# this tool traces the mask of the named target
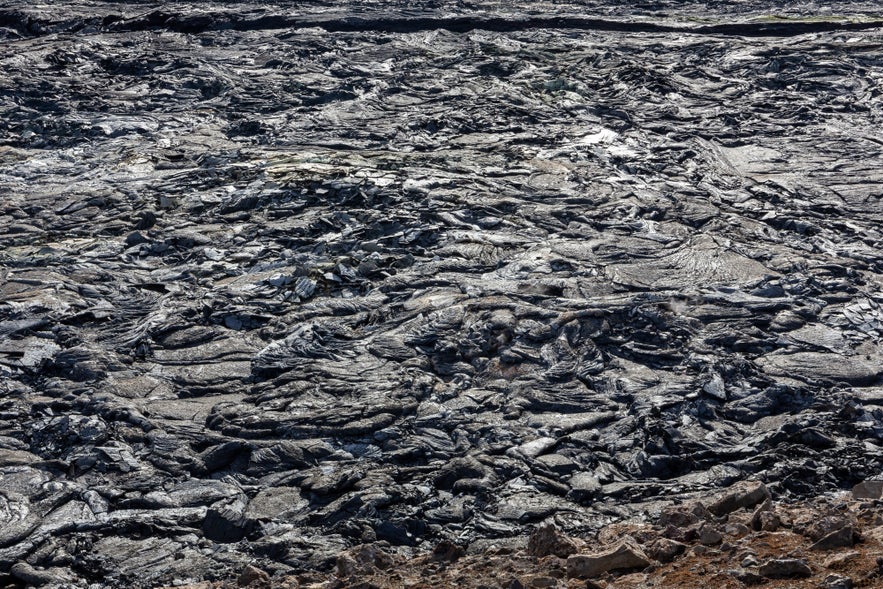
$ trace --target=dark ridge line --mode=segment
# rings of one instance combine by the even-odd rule
[[[102,19],[88,18],[70,21],[44,22],[20,11],[0,11],[0,27],[12,28],[24,36],[37,36],[58,32],[76,32],[88,27],[106,32],[130,32],[148,30],[166,30],[185,33],[198,33],[227,30],[242,31],[270,30],[317,27],[329,32],[377,32],[400,33],[440,30],[462,33],[478,30],[501,32],[513,32],[543,29],[637,33],[667,33],[753,37],[787,37],[813,33],[839,31],[857,31],[883,27],[883,18],[859,22],[830,21],[824,22],[788,22],[734,23],[698,26],[636,22],[574,16],[554,17],[539,16],[533,17],[458,16],[450,17],[416,16],[380,17],[353,17],[319,18],[272,15],[242,20],[235,15],[180,15],[162,11],[154,11],[136,18],[125,19],[117,15],[110,15]]]
[[[817,32],[862,30],[883,27],[883,19],[864,22],[796,22],[740,23],[696,26],[697,27],[579,17],[543,17],[513,18],[472,16],[452,17],[402,17],[380,18],[344,17],[328,19],[276,16],[266,16],[248,20],[231,19],[215,21],[209,15],[183,19],[173,16],[158,24],[161,13],[153,13],[142,19],[111,24],[109,28],[121,30],[138,30],[152,26],[193,33],[209,30],[230,30],[245,31],[316,27],[331,32],[378,32],[401,33],[440,30],[462,33],[478,30],[501,32],[513,32],[542,29],[601,31],[637,33],[671,33],[757,37],[785,37]]]

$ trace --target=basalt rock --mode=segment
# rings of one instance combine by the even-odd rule
[[[562,558],[566,558],[580,549],[575,541],[561,533],[556,526],[550,524],[539,527],[530,537],[527,548],[528,554],[537,557],[541,557],[552,555]]]
[[[21,562],[43,575],[65,570],[74,584],[148,585],[236,576],[249,563],[269,572],[334,566],[339,551],[381,539],[400,551],[524,541],[529,530],[554,521],[563,535],[587,537],[604,522],[657,511],[660,497],[681,501],[744,481],[761,481],[784,499],[807,497],[870,480],[881,472],[883,321],[879,156],[880,24],[874,2],[822,3],[587,2],[396,2],[164,2],[161,9],[141,2],[0,2],[0,541],[0,578]],[[690,542],[700,526],[759,504],[765,495],[758,482],[676,522],[664,535]],[[870,481],[855,496],[880,497]]]
[[[776,579],[780,578],[801,577],[808,577],[812,575],[812,571],[806,561],[801,559],[787,558],[771,559],[765,562],[758,567],[758,573],[763,577]]]

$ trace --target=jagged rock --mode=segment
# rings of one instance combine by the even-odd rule
[[[855,533],[852,527],[847,525],[837,530],[831,532],[816,541],[810,548],[813,550],[830,550],[845,547],[849,547],[853,546]]]
[[[764,511],[758,514],[758,518],[756,520],[752,519],[752,524],[758,527],[756,529],[763,531],[775,531],[779,529],[781,525],[781,519],[776,513]]]
[[[722,516],[728,514],[741,508],[752,507],[770,498],[770,494],[766,486],[760,482],[747,482],[737,484],[725,491],[711,503],[708,506],[708,511],[717,516]]]
[[[336,564],[337,576],[341,578],[349,578],[355,576],[365,576],[379,571],[386,570],[393,566],[396,561],[395,557],[376,545],[362,545],[339,555]]]
[[[540,456],[536,460],[544,468],[558,475],[565,476],[570,474],[575,470],[579,468],[579,464],[573,460],[562,455],[553,453]]]
[[[723,536],[718,529],[711,525],[707,524],[703,524],[698,531],[699,535],[698,538],[701,544],[708,546],[719,545],[723,540]]]
[[[684,553],[687,547],[686,544],[665,538],[660,538],[655,540],[645,547],[645,551],[648,557],[663,563],[668,563],[672,561],[678,556]]]
[[[217,542],[228,543],[237,542],[246,536],[253,528],[254,523],[245,514],[248,502],[245,497],[240,496],[230,500],[222,500],[212,506],[208,511],[202,524],[202,530],[206,537]]]
[[[772,500],[768,499],[759,505],[752,515],[751,522],[752,528],[756,531],[775,531],[781,526],[781,519],[777,513],[772,509]]]
[[[735,569],[726,571],[726,573],[747,586],[759,585],[767,581],[765,578],[753,571],[744,568],[742,569]]]
[[[447,562],[454,562],[456,561],[465,555],[465,551],[462,547],[447,541],[442,541],[435,546],[432,552],[432,559],[436,561]]]
[[[870,529],[866,528],[863,532],[863,536],[873,539],[883,544],[883,525],[880,525],[869,528]]]
[[[578,552],[579,548],[575,541],[561,533],[554,524],[548,524],[539,527],[529,538],[527,550],[530,555],[536,557],[541,557],[552,555],[565,558]]]
[[[545,575],[533,575],[525,579],[525,581],[527,586],[537,589],[545,589],[558,586],[559,580],[553,577]]]
[[[840,569],[846,566],[849,566],[849,563],[860,557],[860,553],[853,551],[846,551],[848,552],[835,554],[825,559],[822,564],[825,568],[834,569]]]
[[[12,576],[30,586],[40,587],[48,585],[57,586],[72,582],[72,575],[65,569],[57,567],[46,569],[38,569],[24,562],[20,562],[13,565],[9,571]]]
[[[747,554],[742,560],[740,564],[743,568],[754,567],[759,566],[759,561],[756,554]]]
[[[853,497],[857,499],[878,499],[883,497],[883,481],[864,481],[854,486],[852,490]]]
[[[815,541],[818,541],[833,533],[835,533],[845,528],[852,530],[852,521],[848,516],[837,514],[830,514],[819,517],[818,514],[812,514],[806,525],[796,526],[795,530],[805,535]]]
[[[805,560],[792,558],[784,558],[780,559],[771,559],[765,562],[758,567],[758,572],[762,577],[773,578],[808,577],[812,576],[812,570]]]
[[[262,490],[250,500],[244,513],[245,518],[249,520],[260,520],[287,519],[303,513],[309,508],[309,502],[303,498],[299,489],[286,487],[276,487]]]
[[[602,490],[602,486],[598,478],[594,473],[582,472],[577,472],[568,481],[568,485],[570,489],[567,494],[567,498],[580,503],[593,500]]]
[[[741,523],[737,522],[729,522],[723,525],[723,531],[725,534],[739,538],[743,537],[747,535],[751,532],[751,528]]]
[[[843,575],[832,574],[825,577],[823,584],[824,589],[852,589],[854,585],[852,578]]]
[[[270,577],[266,572],[251,565],[247,565],[237,578],[238,587],[262,586],[267,585],[270,581]]]
[[[684,528],[698,524],[704,521],[713,519],[713,515],[706,507],[703,503],[696,501],[683,505],[666,507],[662,511],[657,521],[658,525],[665,527],[668,526],[673,526],[677,528]]]
[[[611,570],[618,570],[641,569],[649,566],[651,562],[640,548],[632,540],[625,540],[615,547],[601,553],[586,555],[570,555],[567,560],[567,576],[571,578],[590,578],[597,577]]]

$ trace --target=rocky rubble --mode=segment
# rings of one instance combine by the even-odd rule
[[[689,589],[701,586],[730,589],[760,586],[775,589],[833,589],[883,586],[883,501],[858,499],[842,493],[792,504],[771,500],[764,484],[738,485],[719,498],[709,497],[667,506],[648,523],[626,522],[609,525],[590,537],[572,539],[551,524],[538,527],[524,545],[490,546],[480,551],[457,551],[453,545],[441,543],[432,554],[410,559],[395,555],[388,544],[363,545],[340,555],[333,574],[255,580],[254,574],[236,583],[204,584],[205,589],[244,587],[294,587],[320,589],[464,587],[494,589],[544,588],[633,589],[646,588]],[[774,529],[760,529],[755,516],[760,511],[775,514],[781,523]],[[844,543],[821,547],[816,540],[819,535],[825,536],[847,530]],[[717,529],[717,541],[704,542],[702,529]],[[721,500],[730,506],[715,516],[707,507],[721,504]],[[735,496],[744,499],[744,505],[729,503]],[[758,502],[747,499],[758,494]]]
[[[758,479],[781,501],[812,497],[878,477],[883,469],[883,299],[881,293],[881,32],[873,3],[828,9],[812,2],[666,2],[473,3],[177,2],[0,2],[0,475],[0,582],[16,585],[147,586],[233,578],[251,565],[274,577],[335,567],[338,555],[355,546],[386,541],[397,556],[429,552],[442,541],[476,551],[515,542],[534,526],[553,524],[567,537],[587,537],[609,523],[655,513],[663,501]],[[743,529],[775,535],[787,521],[755,494],[671,514],[672,533],[621,553],[629,562],[674,558],[696,539],[709,552]],[[728,531],[715,519],[749,506],[757,512]],[[823,548],[849,541],[842,527],[813,538]]]

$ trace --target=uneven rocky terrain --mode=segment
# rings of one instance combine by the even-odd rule
[[[730,589],[759,586],[769,589],[847,589],[883,586],[883,503],[880,499],[883,483],[861,483],[853,495],[841,494],[789,504],[774,501],[765,485],[754,482],[732,486],[715,497],[706,497],[666,507],[652,523],[616,523],[605,527],[590,538],[570,538],[551,524],[538,527],[531,537],[513,545],[492,547],[469,554],[462,547],[443,541],[431,552],[406,560],[382,543],[358,546],[340,554],[333,572],[324,574],[313,572],[271,579],[267,573],[250,564],[234,579],[194,584],[184,589],[450,589],[695,589],[699,587]]]
[[[671,500],[757,479],[780,501],[822,496],[883,473],[883,211],[883,23],[876,3],[666,2],[322,2],[0,2],[0,582],[132,587],[229,578],[251,563],[276,576],[329,568],[351,546],[385,541],[399,555],[430,551],[444,540],[480,554],[553,522],[567,536],[587,537],[613,522],[656,517]]]

